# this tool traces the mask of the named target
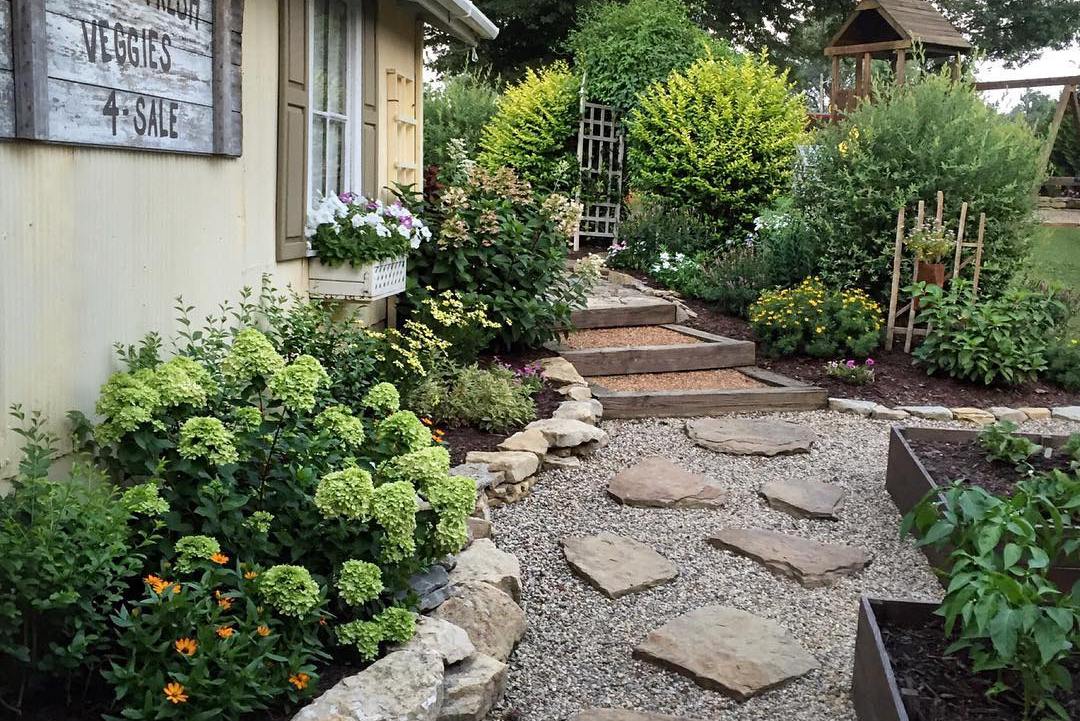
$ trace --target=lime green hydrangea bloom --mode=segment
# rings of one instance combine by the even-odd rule
[[[381,627],[383,640],[404,643],[410,640],[415,633],[416,617],[412,611],[401,607],[388,607],[374,617],[373,621]]]
[[[355,620],[338,626],[336,630],[337,639],[340,644],[354,646],[362,660],[369,661],[376,659],[378,655],[379,645],[383,639],[383,629],[381,625],[372,621]]]
[[[233,409],[231,413],[234,429],[238,432],[255,432],[260,428],[263,420],[263,415],[259,408],[252,406],[241,406]]]
[[[450,465],[450,456],[448,450],[441,446],[430,446],[421,450],[394,457],[380,464],[377,477],[383,482],[405,481],[424,492],[430,484],[449,475]]]
[[[365,439],[364,427],[361,419],[353,415],[351,410],[345,406],[337,405],[326,409],[316,416],[314,423],[317,428],[327,431],[330,435],[340,440],[349,447],[356,448],[361,447]]]
[[[430,446],[432,440],[430,431],[413,412],[405,410],[394,413],[377,424],[376,431],[376,442],[389,448],[393,456],[400,455],[421,450]]]
[[[455,476],[445,475],[430,482],[426,489],[425,496],[435,510],[442,516],[456,516],[464,518],[470,514],[475,508],[477,492],[476,483],[473,478],[466,476]]]
[[[297,617],[303,616],[316,608],[320,601],[320,589],[306,568],[294,565],[277,565],[260,574],[258,588],[266,603],[283,615]]]
[[[177,356],[153,369],[152,384],[159,394],[162,405],[166,407],[177,407],[185,404],[198,408],[205,407],[210,397],[219,391],[208,370],[191,358],[184,356]]]
[[[465,518],[456,516],[439,516],[432,539],[433,552],[437,555],[456,554],[464,548],[469,539],[468,526]]]
[[[121,504],[129,513],[151,517],[161,516],[169,511],[169,504],[160,495],[158,486],[153,482],[147,482],[132,487],[125,490],[121,497]]]
[[[257,377],[269,378],[285,367],[285,361],[277,352],[268,338],[257,329],[247,328],[238,333],[228,353],[222,363],[222,371],[225,378],[232,383],[245,384]]]
[[[382,557],[388,561],[401,561],[415,554],[416,515],[419,509],[417,496],[411,484],[404,482],[395,482],[381,485],[375,491],[372,503],[372,515],[385,531],[382,553]]]
[[[358,560],[347,560],[342,565],[336,586],[345,602],[352,606],[358,606],[378,598],[384,589],[380,568],[374,564]]]
[[[400,395],[396,387],[389,383],[383,382],[372,387],[363,398],[361,402],[363,407],[370,409],[377,416],[384,417],[394,413],[400,409]]]
[[[174,546],[177,557],[175,565],[178,572],[187,573],[193,571],[195,560],[210,560],[215,555],[220,553],[221,549],[218,541],[211,537],[203,535],[192,535],[179,538]]]
[[[322,515],[328,519],[341,518],[358,521],[364,521],[371,517],[373,498],[375,491],[371,473],[355,466],[330,473],[321,478],[316,489],[314,503]]]
[[[274,515],[266,511],[259,510],[252,513],[244,522],[244,526],[257,533],[264,534],[269,532],[271,522],[273,521]]]
[[[96,428],[96,435],[100,443],[106,444],[118,441],[124,434],[135,430],[142,424],[152,422],[154,414],[162,405],[160,395],[154,386],[154,372],[147,369],[142,369],[132,373],[114,373],[102,387],[96,406],[97,414],[105,417],[105,421]]]
[[[282,405],[294,412],[309,412],[315,407],[317,391],[330,384],[329,376],[319,361],[310,355],[300,355],[290,364],[276,373],[270,380],[268,386],[274,397],[281,401]]]
[[[238,453],[235,447],[233,435],[219,419],[211,417],[196,417],[188,419],[181,427],[178,449],[181,456],[190,460],[204,458],[217,465],[221,465],[238,462]]]

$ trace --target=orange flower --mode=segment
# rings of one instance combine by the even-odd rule
[[[307,687],[310,677],[307,673],[300,672],[289,677],[289,682],[298,690],[302,690]]]
[[[253,571],[246,571],[243,576],[245,580],[253,580],[258,577],[258,573]]]
[[[152,574],[151,574],[144,578],[144,581],[159,595],[163,594],[171,584],[157,576]]]
[[[170,682],[165,686],[163,690],[167,700],[174,704],[187,703],[188,697],[185,692],[185,688],[181,684],[174,682]]]
[[[227,639],[231,637],[236,631],[230,626],[219,626],[216,630],[216,634],[223,639]]]
[[[264,637],[268,636],[271,632],[270,628],[265,625],[261,625],[257,627],[256,632],[259,636]]]
[[[326,626],[327,622],[325,618],[320,618],[318,622],[320,626]]]
[[[222,609],[226,611],[231,610],[233,603],[232,599],[227,597],[221,597],[217,599],[217,603]]]
[[[181,654],[189,657],[194,655],[197,650],[198,646],[197,642],[194,639],[185,637],[175,641],[174,646],[176,651]]]
[[[430,427],[432,424],[432,420],[429,418],[427,418],[426,417],[421,419],[421,422],[425,425]]]
[[[220,553],[214,553],[210,558],[211,561],[219,565],[223,565],[229,562],[229,556],[226,555],[219,552]]]

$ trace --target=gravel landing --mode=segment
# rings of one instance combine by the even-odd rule
[[[602,387],[610,391],[646,391],[736,389],[765,387],[765,385],[733,369],[721,369],[616,375],[586,378],[588,382]]]
[[[560,340],[563,348],[572,350],[614,347],[682,345],[703,343],[701,339],[659,326],[632,326],[628,327],[574,330]]]
[[[810,454],[772,458],[726,456],[697,447],[687,439],[682,418],[604,422],[612,442],[574,469],[545,471],[528,499],[493,511],[497,545],[516,554],[521,561],[529,631],[512,658],[506,699],[489,715],[489,721],[565,721],[583,707],[625,707],[711,721],[822,721],[855,721],[849,694],[859,594],[938,600],[942,591],[918,548],[899,536],[900,516],[884,488],[888,423],[825,411],[773,415],[812,426],[820,440]],[[729,605],[782,623],[819,662],[820,668],[786,686],[766,692],[742,704],[630,655],[646,634],[673,617],[713,603]],[[872,559],[868,569],[829,588],[810,589],[773,574],[755,562],[706,546],[705,536],[727,526],[768,528],[825,542],[853,544],[868,551]],[[571,573],[558,546],[560,537],[608,532],[630,536],[653,547],[680,567],[681,576],[667,585],[614,600],[607,599]],[[652,454],[660,454],[689,470],[709,475],[731,488],[731,500],[721,510],[643,509],[620,506],[606,496],[606,482],[618,471]],[[766,481],[805,477],[840,484],[848,490],[838,521],[800,520],[769,508],[757,492]],[[1050,421],[1024,424],[1024,431],[1077,431],[1077,425]],[[963,427],[959,424],[922,421],[917,424],[933,427]]]

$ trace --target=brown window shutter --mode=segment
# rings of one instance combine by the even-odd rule
[[[363,29],[361,42],[362,54],[361,85],[362,99],[362,129],[361,140],[362,192],[369,197],[374,197],[378,192],[378,123],[379,109],[378,105],[377,42],[377,0],[364,0],[362,8]]]
[[[280,11],[279,96],[277,186],[277,257],[279,261],[306,257],[307,249],[304,227],[307,213],[308,155],[308,46],[309,38],[307,0],[281,0]]]

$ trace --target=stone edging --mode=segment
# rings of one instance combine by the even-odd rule
[[[893,421],[906,419],[910,417],[932,420],[948,421],[953,420],[970,422],[979,425],[987,425],[1001,421],[1009,421],[1019,424],[1032,420],[1060,419],[1080,422],[1080,406],[1046,407],[1022,407],[1016,408],[997,406],[986,409],[970,407],[960,407],[952,408],[936,405],[904,405],[893,408],[870,401],[840,398],[829,398],[829,409],[875,419]]]

